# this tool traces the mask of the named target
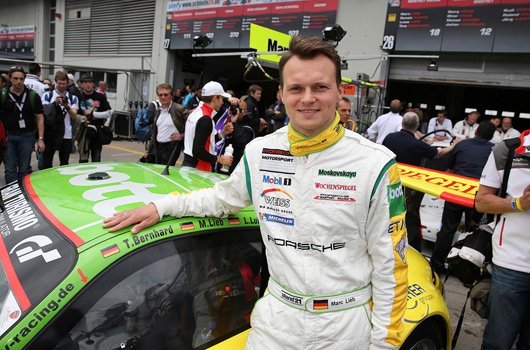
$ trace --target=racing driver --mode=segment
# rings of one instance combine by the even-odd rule
[[[280,89],[290,120],[289,125],[265,137],[256,139],[247,145],[243,158],[229,179],[218,183],[213,188],[184,195],[169,195],[163,199],[129,211],[116,213],[102,225],[116,231],[138,222],[130,231],[135,234],[158,221],[163,215],[182,216],[226,216],[252,204],[259,219],[271,276],[265,296],[256,303],[251,320],[252,329],[247,340],[247,349],[394,349],[400,346],[407,292],[406,234],[402,191],[394,156],[389,150],[343,128],[335,109],[343,94],[340,71],[340,58],[332,46],[318,38],[292,37],[288,51],[280,60]]]

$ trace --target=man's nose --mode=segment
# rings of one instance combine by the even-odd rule
[[[305,89],[302,95],[302,103],[311,103],[315,101],[315,96],[313,91],[311,90],[313,89]]]

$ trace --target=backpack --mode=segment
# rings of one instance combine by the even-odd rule
[[[3,155],[7,148],[7,140],[4,127],[2,122],[0,120],[0,165],[3,160]],[[30,89],[28,95],[33,114],[35,110],[35,104],[36,92]],[[7,88],[3,88],[0,97],[0,112],[2,112],[5,102],[7,98]]]
[[[160,108],[160,102],[156,100],[149,104],[139,110],[135,119],[135,130],[137,137],[138,141],[146,142],[150,140],[153,130],[153,120],[149,120],[147,113],[148,106],[152,103],[154,103],[157,109]]]

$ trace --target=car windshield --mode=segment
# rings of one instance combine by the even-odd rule
[[[55,349],[64,349],[64,344],[70,344],[71,348],[116,349],[123,343],[125,349],[205,349],[248,328],[252,309],[259,296],[261,269],[261,238],[257,227],[235,230],[218,230],[182,238],[150,247],[128,257],[109,270],[83,294],[71,308],[77,314],[76,319],[64,319],[54,326],[61,332],[67,332]],[[50,343],[34,344],[39,347],[53,348]],[[57,345],[57,338],[52,341]]]
[[[8,280],[5,272],[2,266],[0,265],[0,331],[0,335],[3,335],[19,318],[21,314],[21,309],[17,303]]]

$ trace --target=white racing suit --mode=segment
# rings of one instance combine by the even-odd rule
[[[406,237],[403,197],[396,164],[390,151],[348,130],[338,142],[322,151],[305,156],[295,157],[289,153],[288,128],[284,127],[273,134],[255,140],[247,145],[244,157],[229,179],[216,184],[214,188],[199,191],[186,195],[170,195],[154,203],[160,215],[187,216],[226,216],[252,204],[260,221],[262,236],[265,243],[271,278],[278,283],[269,282],[269,289],[256,304],[251,321],[252,329],[247,342],[247,349],[371,349],[394,349],[400,346],[407,292]]]

